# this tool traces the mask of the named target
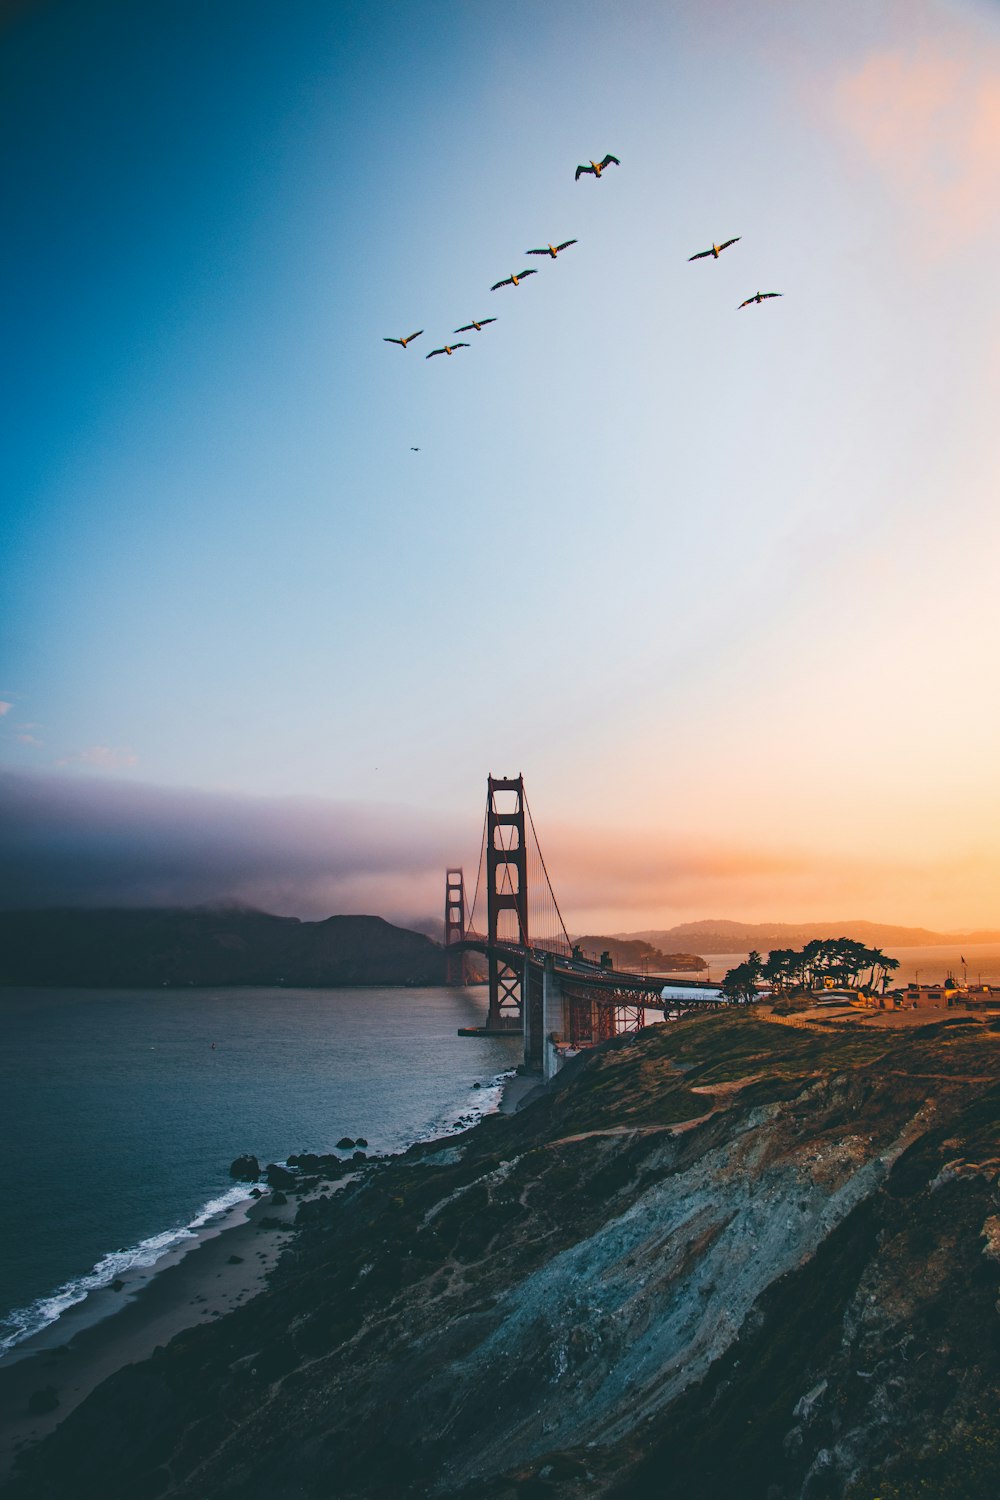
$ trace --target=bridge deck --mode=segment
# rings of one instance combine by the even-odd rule
[[[683,979],[615,970],[591,961],[576,959],[544,949],[508,942],[491,945],[485,936],[467,933],[464,939],[452,945],[455,949],[479,952],[488,957],[493,955],[514,969],[522,969],[526,960],[530,967],[541,970],[548,959],[552,961],[554,971],[560,982],[572,988],[575,984],[587,990],[600,1004],[602,995],[606,995],[608,1003],[613,1003],[615,995],[627,994],[648,1009],[673,1009],[675,1003],[672,999],[663,1000],[661,992],[665,987],[695,991],[711,991],[711,1001],[716,1002],[718,995],[718,985],[707,980]]]

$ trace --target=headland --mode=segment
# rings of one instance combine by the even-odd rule
[[[194,1301],[223,1270],[192,1252],[186,1302],[200,1311],[164,1348],[107,1378],[21,1461],[9,1494],[17,1500],[135,1500],[141,1496],[290,1500],[294,1497],[459,1497],[463,1500],[528,1500],[528,1496],[780,1500],[910,1500],[931,1493],[943,1500],[995,1495],[1000,1469],[998,1298],[1000,1294],[1000,1022],[981,1013],[867,1018],[776,1017],[753,1008],[695,1017],[610,1041],[576,1057],[552,1084],[463,1133],[369,1164],[339,1192],[287,1194],[294,1229],[241,1228],[249,1248],[275,1236],[284,1247],[263,1288],[228,1310]]]

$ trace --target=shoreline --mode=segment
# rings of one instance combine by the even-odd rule
[[[261,1226],[264,1218],[291,1226],[299,1205],[325,1192],[336,1192],[355,1178],[352,1173],[307,1193],[290,1193],[286,1203],[274,1205],[272,1190],[264,1188],[260,1198],[248,1196],[196,1230],[194,1238],[170,1247],[155,1263],[122,1272],[119,1292],[110,1286],[94,1289],[51,1322],[0,1356],[0,1485],[7,1480],[18,1454],[48,1436],[98,1385],[125,1366],[147,1360],[183,1331],[218,1319],[249,1302],[267,1287],[269,1278],[290,1238],[286,1230]],[[513,1114],[542,1084],[539,1076],[514,1074],[502,1080],[499,1098],[490,1113]],[[33,1393],[53,1388],[59,1401],[52,1411],[31,1414],[27,1404]],[[436,1138],[446,1142],[453,1133],[449,1131]]]
[[[0,1358],[0,1482],[6,1479],[20,1450],[46,1437],[98,1385],[122,1367],[147,1359],[182,1331],[215,1320],[251,1300],[267,1285],[267,1278],[288,1241],[285,1231],[261,1228],[259,1220],[267,1216],[290,1223],[301,1198],[275,1207],[267,1190],[261,1198],[245,1200],[197,1231],[195,1239],[172,1248],[154,1264],[123,1273],[118,1293],[109,1286],[95,1290]],[[52,1387],[59,1403],[51,1412],[33,1414],[27,1409],[31,1394]]]

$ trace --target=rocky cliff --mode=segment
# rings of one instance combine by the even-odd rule
[[[584,1055],[514,1117],[491,1117],[469,1133],[373,1166],[341,1194],[304,1201],[271,1289],[218,1324],[184,1333],[153,1360],[112,1377],[27,1460],[15,1496],[271,1500],[437,1496],[481,1500],[595,1496],[699,1500],[876,1500],[1000,1494],[1000,1197],[1000,1030],[988,1023],[939,1023],[906,1031],[795,1028],[728,1013],[656,1028]]]

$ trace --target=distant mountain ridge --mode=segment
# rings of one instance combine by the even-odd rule
[[[856,919],[797,923],[747,923],[722,919],[705,919],[668,928],[616,934],[622,940],[642,940],[663,948],[682,948],[702,954],[733,953],[755,949],[762,952],[777,948],[796,948],[816,938],[844,936],[877,947],[910,947],[1000,942],[1000,931],[977,931],[954,934]]]
[[[0,985],[117,988],[249,985],[303,987],[440,984],[444,981],[444,951],[427,936],[394,926],[377,916],[333,916],[323,921],[305,922],[234,905],[193,909],[61,909],[0,912]]]

